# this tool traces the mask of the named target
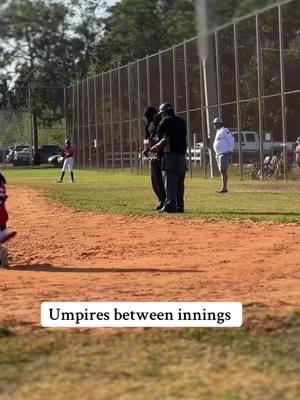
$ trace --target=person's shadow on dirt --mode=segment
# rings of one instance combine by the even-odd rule
[[[160,268],[144,268],[140,267],[132,268],[119,268],[105,267],[101,268],[95,267],[61,267],[55,266],[51,264],[32,264],[27,265],[19,264],[7,268],[8,270],[15,271],[30,271],[43,272],[66,273],[138,273],[136,272],[143,273],[198,273],[203,271],[196,269],[176,269],[168,268],[164,269]]]

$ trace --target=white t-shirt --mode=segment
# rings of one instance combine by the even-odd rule
[[[233,152],[234,146],[234,138],[232,134],[228,128],[222,127],[216,131],[216,134],[215,139],[213,145],[214,150],[216,154],[216,155],[225,154],[223,153]]]

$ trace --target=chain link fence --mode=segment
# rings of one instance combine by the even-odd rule
[[[241,177],[246,176],[268,176],[267,158],[276,155],[282,159],[283,165],[282,175],[286,178],[290,169],[294,165],[294,144],[300,134],[300,73],[300,1],[284,2],[216,29],[209,34],[210,54],[208,90],[210,94],[207,105],[204,100],[204,90],[203,73],[197,50],[197,38],[193,38],[171,48],[76,83],[66,89],[66,117],[67,131],[76,146],[77,167],[87,169],[127,169],[141,171],[144,167],[138,155],[142,146],[144,131],[143,109],[148,105],[157,106],[164,102],[172,103],[177,114],[186,120],[188,131],[188,149],[187,156],[190,174],[207,176],[210,168],[206,150],[207,136],[206,111],[209,110],[210,118],[221,115],[225,123],[234,132],[236,143],[232,161]]]

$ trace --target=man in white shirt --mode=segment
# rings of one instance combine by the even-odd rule
[[[216,130],[216,133],[213,145],[219,170],[221,175],[221,180],[222,188],[216,193],[227,193],[228,191],[227,185],[228,179],[228,172],[227,174],[231,154],[234,148],[234,138],[232,134],[228,128],[224,127],[222,119],[218,117],[213,120],[213,125]]]

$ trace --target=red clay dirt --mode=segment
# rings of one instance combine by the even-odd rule
[[[8,206],[10,213],[9,227],[18,230],[18,236],[8,244],[11,255],[11,267],[7,269],[0,268],[0,323],[20,326],[25,324],[40,325],[40,302],[45,301],[240,301],[247,307],[262,308],[267,310],[286,311],[300,306],[300,266],[299,262],[300,224],[261,223],[191,220],[178,218],[140,217],[76,212],[50,203],[43,196],[32,189],[23,187],[10,187]]]

